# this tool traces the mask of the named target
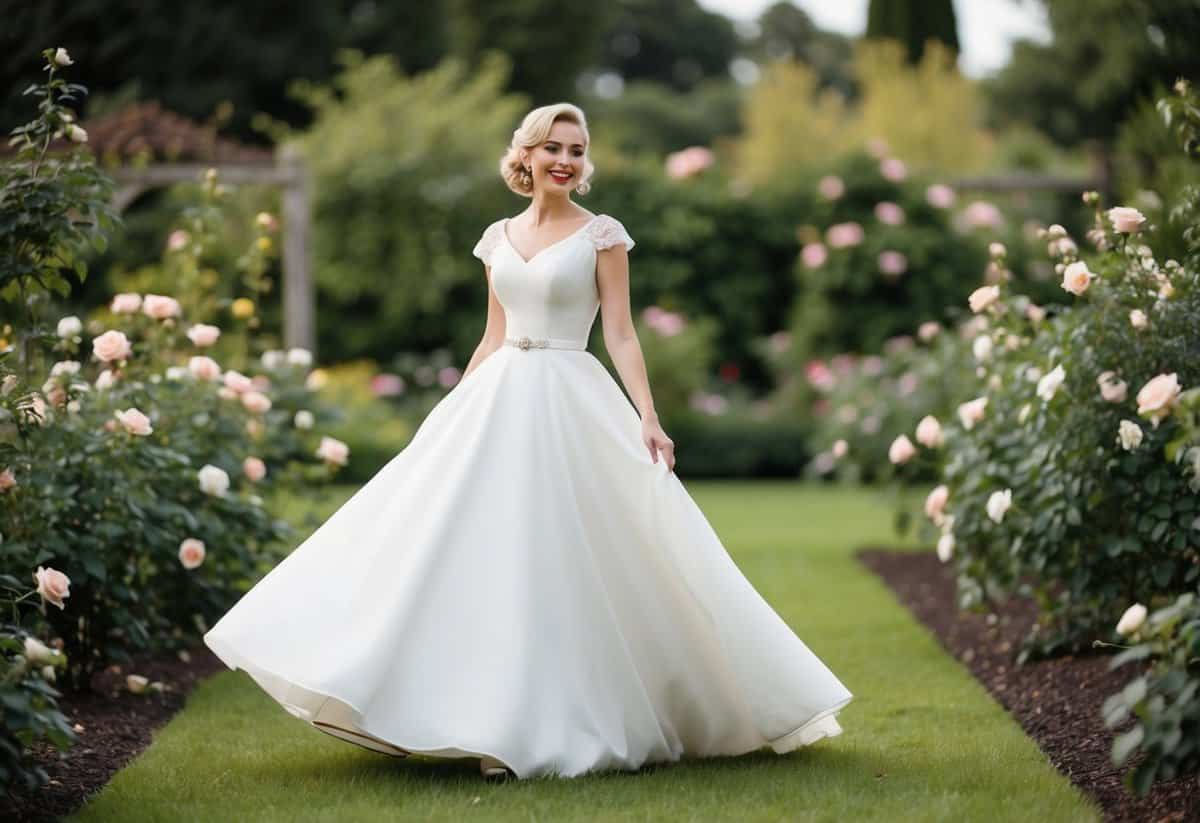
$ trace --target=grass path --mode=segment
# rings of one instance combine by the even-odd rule
[[[225,671],[201,684],[148,750],[125,769],[72,821],[352,821],[396,819],[562,821],[586,820],[909,821],[1099,820],[1097,812],[1045,759],[1038,748],[972,678],[851,554],[865,543],[894,543],[888,507],[869,492],[767,482],[738,484],[695,482],[687,484],[743,571],[771,604],[856,695],[840,717],[845,734],[781,757],[768,750],[740,758],[697,760],[621,774],[489,784],[479,778],[476,761],[396,760],[330,738],[287,714],[242,672]],[[325,501],[324,516],[350,492],[343,487]]]

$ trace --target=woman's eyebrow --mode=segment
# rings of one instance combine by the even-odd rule
[[[582,144],[576,143],[571,145],[571,148],[584,148]],[[559,144],[560,141],[554,140],[547,140],[546,143],[549,144]]]

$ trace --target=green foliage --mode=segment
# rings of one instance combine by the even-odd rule
[[[872,0],[868,9],[866,37],[872,39],[893,39],[903,44],[909,63],[919,63],[925,52],[927,41],[932,40],[940,42],[956,53],[959,49],[955,11],[951,0]]]
[[[1125,776],[1125,783],[1139,795],[1146,795],[1156,780],[1171,780],[1183,774],[1200,770],[1200,600],[1195,593],[1189,592],[1179,596],[1174,602],[1153,612],[1133,634],[1136,644],[1114,657],[1111,668],[1149,659],[1153,661],[1149,670],[1130,681],[1123,689],[1106,700],[1102,710],[1107,728],[1121,727],[1132,717],[1134,722],[1114,739],[1112,751],[1113,764],[1122,765],[1139,749],[1145,756]]]
[[[15,159],[0,166],[0,299],[32,306],[24,298],[33,292],[48,291],[65,297],[72,287],[68,276],[86,277],[85,252],[92,248],[103,250],[116,220],[108,205],[113,182],[98,169],[81,147],[63,156],[49,153],[53,142],[64,137],[77,144],[87,140],[86,132],[77,125],[73,108],[87,91],[82,85],[66,82],[59,74],[70,59],[64,50],[47,49],[43,53],[47,77],[44,85],[30,84],[23,93],[38,99],[37,118],[11,132],[18,150]],[[28,341],[43,332],[31,310],[27,331],[19,341],[20,357],[25,358]]]
[[[2,621],[0,625],[0,785],[6,793],[35,790],[46,784],[49,778],[45,770],[29,757],[28,752],[33,743],[46,740],[63,752],[77,741],[77,736],[58,707],[57,698],[62,695],[49,684],[57,676],[53,673],[66,662],[66,656],[52,649],[45,649],[53,654],[53,664],[30,659],[25,643],[36,640],[16,625]],[[26,587],[10,575],[0,575],[0,587],[12,591],[21,591]]]

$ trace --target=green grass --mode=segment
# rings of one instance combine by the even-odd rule
[[[614,820],[962,821],[1099,820],[1096,810],[1056,771],[1014,721],[851,554],[857,546],[893,542],[888,505],[869,492],[766,482],[739,484],[696,482],[686,484],[746,575],[815,652],[839,675],[856,697],[840,716],[844,735],[782,756],[769,752],[646,768],[638,774],[604,774],[566,780],[549,778],[493,784],[481,780],[474,760],[391,759],[329,737],[285,713],[242,672],[225,671],[202,683],[146,751],[124,770],[73,820],[170,821],[512,820],[533,821]],[[350,493],[343,487],[324,499],[322,516]]]

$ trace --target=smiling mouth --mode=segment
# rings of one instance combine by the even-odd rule
[[[565,182],[573,177],[573,175],[569,173],[564,173],[555,171],[551,171],[550,176],[559,182]]]

